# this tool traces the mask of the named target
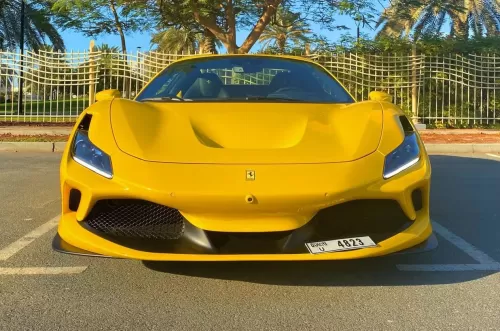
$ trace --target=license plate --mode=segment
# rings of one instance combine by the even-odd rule
[[[338,239],[326,241],[313,242],[305,244],[307,248],[311,254],[315,254],[331,252],[351,250],[369,247],[374,247],[378,245],[368,236],[362,237],[357,237]]]

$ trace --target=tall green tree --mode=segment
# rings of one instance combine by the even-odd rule
[[[261,35],[258,41],[262,42],[264,49],[268,48],[271,44],[278,48],[279,53],[285,53],[286,47],[293,43],[294,45],[309,41],[308,35],[312,32],[311,31],[308,24],[300,19],[300,15],[283,8],[279,8],[276,14],[274,21],[268,25]]]
[[[164,26],[185,27],[193,25],[209,32],[225,46],[227,53],[248,53],[258,40],[268,25],[275,20],[278,8],[283,5],[283,0],[123,0],[132,3],[139,3],[156,9]],[[286,0],[287,7],[292,8],[296,12],[300,12],[300,20],[318,23],[323,28],[331,29],[333,25],[333,13],[337,11],[337,0]],[[250,31],[241,45],[237,45],[237,29],[246,29]]]
[[[376,26],[380,28],[379,35],[398,36],[407,36],[413,33],[417,38],[423,34],[436,34],[440,32],[448,21],[450,23],[449,30],[450,35],[462,38],[468,38],[471,31],[478,36],[486,35],[491,37],[500,31],[500,5],[498,0],[396,0],[383,12]]]
[[[14,48],[19,45],[21,14],[21,2],[25,1],[25,41],[27,46],[36,50],[46,43],[47,39],[53,45],[56,50],[64,50],[64,43],[56,28],[51,22],[50,16],[48,11],[36,1],[19,0],[0,0],[0,49],[7,48]]]
[[[128,3],[123,0],[47,0],[56,18],[56,22],[64,29],[73,29],[81,32],[87,36],[92,37],[104,34],[114,34],[120,36],[122,52],[126,53],[127,49],[126,42],[126,35],[128,32],[145,31],[151,27],[151,20],[148,14],[147,8],[139,3]]]
[[[216,47],[222,45],[219,41],[212,37],[208,36],[197,30],[192,30],[182,27],[178,29],[171,27],[163,31],[160,31],[152,35],[151,43],[156,46],[156,50],[163,52],[184,53],[192,53],[196,52],[203,53],[216,53],[217,51]]]
[[[374,4],[373,1],[367,0],[341,0],[338,5],[339,9],[339,13],[349,16],[350,18],[354,20],[356,27],[356,37],[358,41],[362,38],[361,33],[361,29],[367,27],[373,30],[377,20],[375,19],[379,16]]]

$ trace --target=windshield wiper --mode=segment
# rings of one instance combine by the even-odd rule
[[[174,97],[157,97],[145,98],[140,100],[138,100],[142,102],[147,101],[159,102],[166,101],[185,101],[185,99],[176,96]]]
[[[244,99],[250,101],[259,101],[263,100],[276,101],[297,102],[302,102],[302,100],[288,98],[280,97],[273,97],[255,96],[248,96]]]

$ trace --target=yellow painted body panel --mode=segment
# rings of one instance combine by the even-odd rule
[[[193,102],[145,103],[119,99],[113,102],[111,113],[112,130],[120,150],[143,160],[159,162],[192,163],[237,163],[241,164],[266,163],[310,163],[343,162],[355,160],[374,152],[377,148],[382,131],[382,108],[378,102],[366,102],[347,105],[289,103],[285,104],[273,103],[205,103]]]
[[[69,142],[61,160],[62,217],[57,231],[63,240],[74,246],[94,253],[117,257],[147,260],[308,260],[361,258],[388,254],[419,244],[429,237],[432,231],[429,217],[430,163],[420,138],[421,160],[409,169],[387,180],[382,179],[384,157],[403,142],[404,132],[396,117],[403,115],[400,109],[387,102],[369,101],[350,105],[242,103],[143,103],[116,99],[97,102],[82,113],[93,115],[88,138],[112,158],[113,178],[108,180],[72,160]],[[178,254],[145,252],[122,246],[102,238],[79,225],[99,199],[140,199],[175,208],[193,225],[204,230],[227,232],[272,232],[298,229],[308,223],[320,209],[356,199],[395,199],[413,224],[405,230],[379,243],[378,247],[324,254]],[[68,199],[70,188],[81,190],[82,197],[77,213],[69,210]],[[411,193],[416,187],[423,191],[423,208],[417,212],[413,208]],[[248,169],[255,171],[255,180],[248,181],[245,176]],[[255,198],[252,204],[245,199],[250,195]]]

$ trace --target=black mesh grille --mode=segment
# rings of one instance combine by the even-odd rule
[[[86,225],[102,233],[114,236],[134,238],[161,239],[177,239],[181,237],[184,231],[184,219],[178,210],[146,201],[138,200],[104,200],[97,203],[85,221]]]

